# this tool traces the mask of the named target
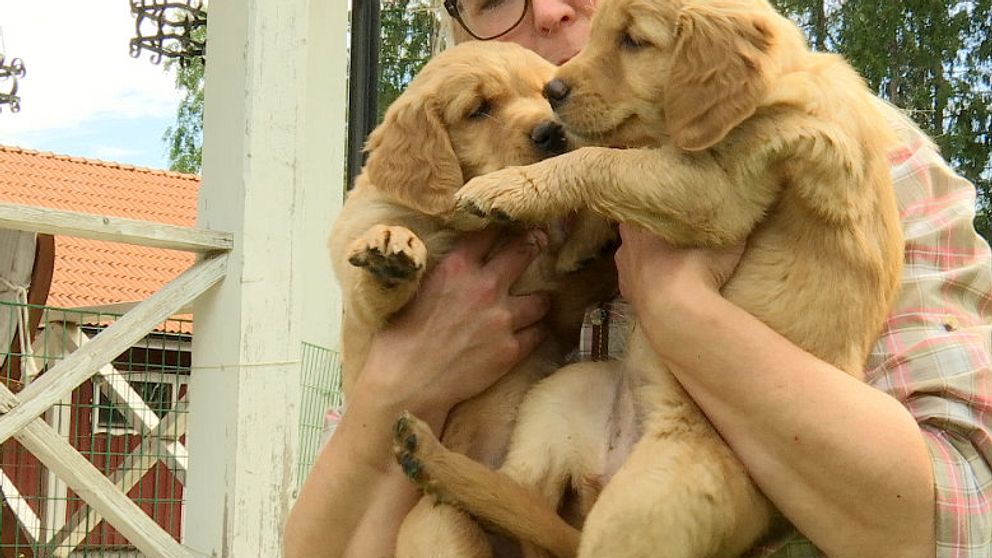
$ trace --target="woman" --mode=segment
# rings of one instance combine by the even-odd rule
[[[675,366],[677,377],[741,459],[759,486],[787,518],[753,556],[989,556],[992,551],[992,362],[989,352],[992,271],[988,247],[973,230],[974,188],[952,172],[917,131],[893,113],[906,144],[891,157],[907,245],[903,293],[869,361],[863,384],[798,348],[720,296],[719,289],[736,265],[743,247],[723,252],[677,249],[633,226],[621,225],[622,246],[616,255],[622,293],[634,308],[655,350]],[[484,389],[537,342],[539,315],[504,290],[530,259],[520,251],[501,254],[489,264],[479,263],[493,239],[480,236],[444,261],[413,305],[377,339],[364,375],[366,394],[357,393],[330,446],[320,456],[286,527],[287,556],[392,556],[398,524],[418,496],[391,461],[389,428],[401,403],[439,427],[451,405]],[[586,42],[594,3],[580,0],[504,0],[477,10],[470,0],[454,9],[456,40],[489,39],[517,42],[559,65],[574,56]],[[430,320],[444,320],[453,331],[471,324],[491,335],[492,344],[419,345],[418,334]],[[484,373],[465,374],[457,368],[422,370],[425,354],[447,363],[465,359],[492,364]],[[421,369],[427,392],[403,391],[415,383],[403,373]],[[496,290],[480,294],[478,286],[488,272],[500,276]],[[482,323],[474,318],[487,312],[515,316],[501,323]],[[358,404],[378,392],[395,394],[388,402]],[[474,310],[452,315],[446,312],[470,302]],[[501,344],[512,337],[515,350],[507,352]],[[677,325],[665,317],[679,315]]]

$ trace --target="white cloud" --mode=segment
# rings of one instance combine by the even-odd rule
[[[173,72],[166,73],[161,65],[151,64],[148,52],[136,59],[129,55],[129,40],[135,34],[134,23],[127,0],[0,0],[0,27],[3,33],[3,53],[8,61],[14,57],[23,59],[27,74],[17,81],[22,110],[14,115],[5,105],[0,116],[0,143],[18,145],[21,141],[88,125],[105,118],[163,118],[173,115],[180,95],[175,91]]]
[[[93,147],[93,151],[97,159],[111,161],[120,161],[125,160],[138,154],[137,150],[107,145],[98,145]]]

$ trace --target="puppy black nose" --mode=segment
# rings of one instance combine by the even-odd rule
[[[567,84],[563,81],[559,79],[553,79],[544,86],[543,93],[553,108],[556,109],[566,100],[570,90]]]
[[[531,139],[537,148],[544,153],[550,155],[555,155],[563,153],[567,150],[567,139],[565,135],[564,128],[559,123],[552,121],[545,121],[534,127],[530,135]]]

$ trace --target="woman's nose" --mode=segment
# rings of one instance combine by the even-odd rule
[[[568,0],[531,0],[531,4],[534,17],[534,24],[537,30],[543,34],[548,35],[555,31],[560,27],[569,23],[575,19],[576,15],[575,10]]]

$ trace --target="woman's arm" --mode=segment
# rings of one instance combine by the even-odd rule
[[[350,406],[333,435],[316,460],[289,517],[284,534],[286,557],[392,556],[391,549],[387,547],[390,531],[395,533],[403,516],[416,500],[415,487],[405,479],[390,458],[391,428],[398,407],[391,403],[380,403],[373,394],[355,398],[356,404]],[[388,489],[396,490],[395,494],[385,494]],[[438,423],[436,416],[431,422]]]
[[[932,557],[934,553],[934,488],[929,454],[915,419],[898,401],[805,352],[718,294],[719,288],[735,266],[741,250],[722,253],[677,249],[638,229],[622,225],[623,245],[617,256],[622,292],[633,305],[652,347],[672,366],[674,373],[748,469],[760,488],[796,527],[828,555],[833,557],[894,556]],[[661,286],[656,278],[667,277]]]
[[[349,397],[348,408],[334,435],[319,455],[289,517],[284,534],[286,557],[348,556],[373,557],[393,555],[398,526],[420,495],[394,462],[391,449],[393,422],[403,410],[411,410],[439,433],[452,406],[486,389],[533,349],[546,335],[539,321],[549,306],[543,295],[511,296],[508,290],[538,252],[544,240],[531,236],[515,239],[489,257],[498,233],[487,230],[471,237],[446,257],[426,279],[418,296],[373,341],[367,362]]]

